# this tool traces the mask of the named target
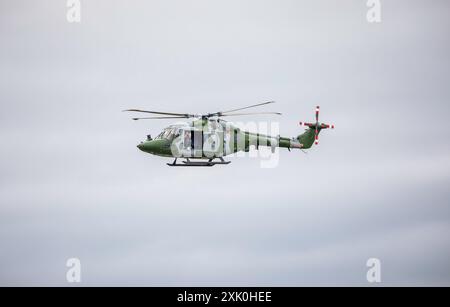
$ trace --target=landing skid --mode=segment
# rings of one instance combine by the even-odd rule
[[[221,160],[215,163],[212,158],[207,161],[200,161],[202,162],[194,161],[190,161],[187,157],[185,161],[182,161],[182,163],[177,163],[177,158],[175,158],[175,160],[171,163],[167,163],[168,166],[185,166],[183,167],[190,166],[205,167],[209,167],[213,166],[217,164],[221,165],[225,165],[231,163],[231,161],[226,161],[222,158],[218,158]]]

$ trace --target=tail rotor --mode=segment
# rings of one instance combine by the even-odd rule
[[[334,129],[335,126],[332,124],[328,124],[320,123],[319,120],[320,106],[317,106],[315,112],[316,121],[317,122],[313,123],[300,122],[300,125],[303,126],[310,127],[308,128],[314,129],[314,141],[315,145],[318,145],[319,141],[319,134],[322,129],[326,129],[331,128],[329,129]]]

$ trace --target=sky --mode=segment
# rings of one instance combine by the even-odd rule
[[[450,86],[450,2],[443,0],[381,0],[381,23],[368,23],[366,0],[331,1],[257,0],[81,1],[81,23],[68,23],[66,0],[0,0],[0,286],[74,286],[66,280],[68,258],[79,258],[81,265],[81,284],[87,286],[374,286],[366,280],[368,258],[381,260],[381,285],[450,285],[450,141]],[[231,164],[206,168],[170,168],[165,164],[172,160],[140,152],[135,146],[149,134],[156,136],[171,120],[134,122],[122,109],[139,108],[186,113],[202,113],[230,109],[269,100],[278,102],[259,111],[282,111],[283,117],[256,116],[250,120],[279,123],[280,135],[291,137],[303,133],[298,121],[313,121],[315,105],[321,105],[321,121],[335,123],[336,129],[321,132],[320,144],[306,152],[280,150],[278,166],[262,169],[260,159],[248,157],[230,158]]]

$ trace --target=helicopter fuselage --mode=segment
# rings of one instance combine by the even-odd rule
[[[175,124],[168,127],[154,139],[148,137],[146,141],[140,143],[137,147],[144,152],[164,157],[200,159],[208,159],[221,158],[241,151],[248,152],[253,145],[257,150],[261,146],[269,147],[274,151],[276,147],[291,149],[303,149],[310,148],[314,141],[314,129],[307,129],[305,133],[295,138],[291,138],[254,133],[242,130],[238,127],[231,123],[220,119],[198,119],[189,124],[185,123]]]

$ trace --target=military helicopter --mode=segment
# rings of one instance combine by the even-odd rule
[[[273,153],[276,147],[291,149],[309,149],[314,144],[318,144],[320,130],[331,128],[334,129],[334,125],[319,123],[319,116],[320,106],[316,107],[315,117],[316,123],[300,123],[303,127],[308,127],[304,133],[296,137],[291,138],[278,136],[271,136],[242,130],[233,124],[222,119],[223,117],[257,115],[282,115],[278,112],[266,112],[238,113],[238,111],[275,103],[274,101],[266,102],[230,110],[204,114],[195,114],[151,111],[136,109],[128,109],[123,112],[135,112],[159,115],[150,117],[137,117],[132,120],[175,119],[192,119],[190,123],[184,122],[176,123],[167,127],[154,139],[148,134],[146,141],[140,143],[137,147],[144,152],[159,156],[175,158],[172,163],[166,163],[170,166],[204,166],[208,167],[220,164],[227,164],[231,162],[223,160],[225,156],[241,151],[248,152],[251,146],[255,146],[257,150],[261,146],[271,147]],[[181,163],[177,163],[177,159],[185,159]]]

